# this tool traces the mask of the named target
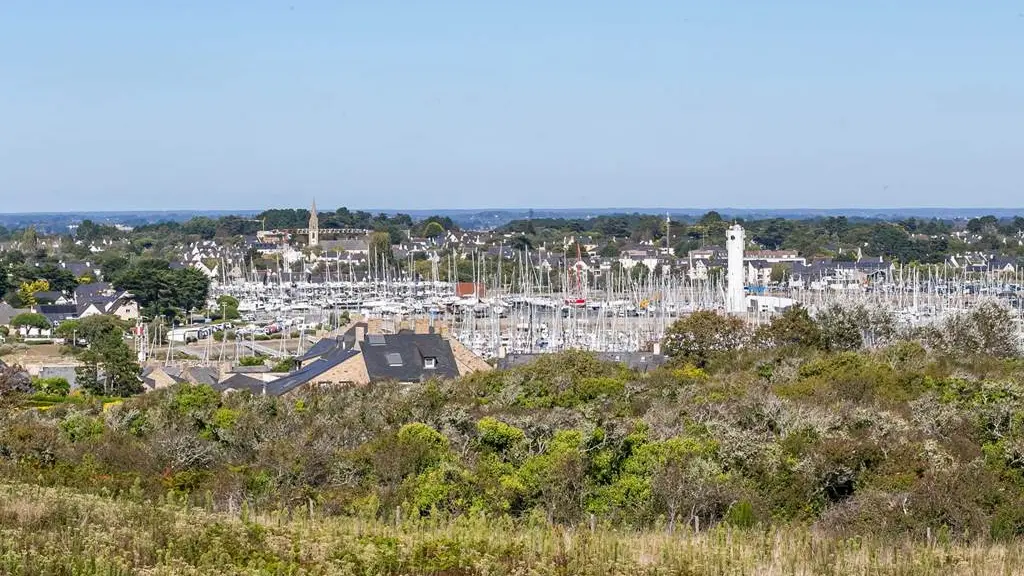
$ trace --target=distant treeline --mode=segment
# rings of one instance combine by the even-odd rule
[[[638,213],[575,218],[526,218],[514,220],[497,228],[497,232],[514,236],[506,245],[519,249],[531,249],[543,245],[558,250],[569,236],[590,242],[601,256],[616,256],[631,244],[666,245],[681,257],[696,248],[723,244],[726,228],[734,221],[746,227],[748,239],[758,247],[771,250],[795,250],[805,257],[855,258],[859,250],[866,257],[880,257],[905,263],[941,263],[951,254],[973,251],[995,252],[1014,257],[1024,256],[1019,236],[1024,227],[1024,216],[999,218],[991,215],[962,220],[910,218],[891,220],[861,217],[827,216],[792,219],[777,217],[761,219],[729,219],[717,212],[711,211],[699,217],[674,218],[667,222],[664,216]],[[307,228],[310,214],[308,209],[270,209],[251,217],[230,215],[220,217],[198,216],[183,222],[171,221],[142,225],[128,232],[111,225],[84,219],[74,232],[74,239],[90,242],[106,239],[130,239],[141,250],[151,246],[164,246],[186,238],[212,239],[254,234],[261,230]],[[393,243],[398,243],[409,233],[414,236],[436,235],[436,227],[427,228],[435,222],[444,230],[457,230],[459,225],[451,217],[436,215],[418,220],[409,215],[354,211],[344,208],[318,212],[320,228],[356,228],[388,233]],[[17,239],[31,229],[15,232],[0,228],[0,240]],[[957,237],[954,232],[964,230],[970,233],[970,238]]]
[[[76,238],[89,241],[105,238],[130,237],[161,235],[184,235],[197,236],[204,239],[254,234],[261,230],[288,229],[302,229],[308,226],[311,211],[305,209],[270,209],[248,218],[231,215],[215,218],[201,216],[182,222],[169,221],[139,226],[129,233],[121,231],[112,225],[100,224],[85,219],[75,231]],[[340,208],[335,211],[318,212],[319,227],[325,229],[361,229],[379,231],[412,230],[414,234],[422,232],[429,223],[437,221],[446,231],[459,228],[450,217],[433,216],[417,221],[407,214],[390,215],[385,213],[372,214],[364,211],[351,211],[346,208]]]
[[[1024,230],[1024,217],[998,219],[994,215],[970,219],[964,229],[981,237],[969,245],[950,235],[957,229],[953,220],[907,218],[895,221],[837,216],[802,219],[775,218],[755,220],[726,220],[719,213],[712,211],[696,219],[666,221],[664,216],[634,213],[571,219],[549,218],[515,220],[501,227],[499,231],[521,235],[520,245],[528,247],[561,242],[566,236],[587,237],[601,246],[601,255],[614,255],[629,243],[643,242],[663,245],[669,233],[669,244],[677,256],[685,256],[688,251],[699,247],[724,244],[725,229],[734,221],[746,227],[747,237],[762,248],[771,250],[790,249],[808,257],[825,256],[852,258],[859,247],[865,256],[881,256],[903,262],[940,263],[951,253],[967,249],[997,251],[1024,256],[1017,242],[1004,241]]]

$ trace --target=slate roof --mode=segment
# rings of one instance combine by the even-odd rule
[[[316,359],[299,369],[279,379],[266,383],[265,393],[274,396],[280,396],[310,382],[332,368],[357,355],[359,351],[354,349],[344,350],[337,349]]]
[[[32,294],[37,302],[46,303],[54,303],[63,298],[63,293],[59,291],[42,291]]]
[[[368,243],[365,239],[341,239],[339,240],[321,240],[320,244],[324,249],[337,250],[342,250],[346,252],[365,252],[369,250]]]
[[[218,373],[215,368],[201,367],[190,367],[183,370],[179,377],[187,381],[199,384],[206,384],[212,386],[216,386],[218,379]]]
[[[1003,268],[1007,266],[1011,266],[1015,268],[1020,265],[1020,259],[998,255],[992,257],[989,261],[990,267],[994,269]]]
[[[248,391],[254,394],[263,394],[265,383],[258,379],[240,373],[236,373],[223,381],[213,384],[212,387],[219,392],[223,392],[229,390]]]
[[[0,325],[8,325],[14,317],[20,314],[31,312],[31,310],[27,308],[14,308],[4,301],[0,301]]]
[[[96,299],[104,297],[105,293],[114,290],[109,282],[95,282],[93,283],[80,285],[74,289],[74,298],[76,302],[90,301]]]
[[[773,268],[774,264],[762,259],[756,259],[752,260],[746,260],[745,264],[756,269],[768,269]]]
[[[156,381],[152,376],[152,375],[158,368],[151,366],[143,367],[140,377],[145,385],[150,388],[155,387]],[[172,369],[169,367],[164,367],[163,372],[174,381],[178,383],[186,382],[186,380],[180,376],[180,371]]]
[[[104,313],[108,310],[109,306],[115,299],[113,298],[106,299],[102,298],[96,298],[96,299],[85,301],[79,300],[75,306],[79,316],[83,314],[91,305],[95,305],[98,310],[102,313]]]
[[[297,359],[301,362],[305,362],[322,356],[334,350],[342,348],[342,340],[340,337],[336,339],[330,338],[324,338],[318,341],[304,354]]]
[[[261,365],[254,366],[235,366],[231,368],[231,372],[234,373],[248,374],[257,373],[267,373],[271,371],[271,366]]]
[[[459,374],[455,358],[449,343],[438,334],[424,334],[400,333],[383,335],[384,343],[379,345],[370,344],[369,338],[364,339],[361,348],[368,375],[371,381],[394,380],[401,382],[414,382],[426,380],[433,377],[448,378],[457,378]],[[424,368],[424,358],[434,358],[436,363],[434,368]],[[401,365],[395,365],[393,354],[399,355],[402,361]]]
[[[74,294],[74,301],[77,307],[77,314],[81,315],[88,309],[90,305],[95,305],[98,310],[102,313],[110,313],[121,299],[132,297],[128,292],[115,290],[110,283],[102,282],[96,282],[76,287]]]
[[[42,314],[46,319],[52,323],[58,323],[69,319],[73,319],[77,317],[77,306],[73,305],[38,305],[36,308],[39,314]]]
[[[893,264],[887,261],[881,262],[874,260],[863,260],[859,262],[833,261],[825,258],[825,260],[817,260],[804,264],[797,262],[793,263],[791,271],[794,275],[815,276],[825,276],[841,270],[854,270],[866,273],[872,273],[883,272],[889,269]]]
[[[890,262],[871,259],[864,259],[858,262],[837,263],[836,269],[856,269],[862,271],[869,271],[889,269],[892,265]]]

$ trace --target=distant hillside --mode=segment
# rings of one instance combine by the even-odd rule
[[[0,226],[13,230],[34,226],[42,232],[53,233],[67,232],[69,226],[77,224],[87,218],[98,224],[136,226],[161,222],[184,222],[196,217],[202,216],[216,218],[229,215],[250,216],[260,212],[253,210],[177,210],[175,211],[108,211],[86,212],[49,212],[0,214]]]

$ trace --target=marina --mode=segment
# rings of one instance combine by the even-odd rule
[[[299,353],[315,339],[335,334],[353,319],[376,320],[384,331],[394,332],[414,323],[452,336],[482,358],[493,359],[512,354],[532,354],[577,349],[599,352],[655,351],[666,329],[677,319],[698,310],[728,311],[728,283],[717,279],[693,280],[682,274],[650,274],[636,278],[625,272],[582,276],[571,266],[550,272],[562,276],[563,286],[575,286],[570,291],[558,290],[540,274],[532,282],[483,274],[470,283],[473,292],[466,293],[466,283],[437,280],[419,281],[391,277],[317,282],[276,280],[214,282],[211,288],[211,308],[222,294],[238,299],[241,319],[233,321],[237,347],[278,354]],[[754,325],[763,324],[790,305],[801,304],[814,313],[833,305],[862,306],[891,315],[898,329],[926,326],[969,308],[980,299],[997,299],[1013,310],[1019,325],[1024,304],[1024,279],[997,274],[961,275],[933,266],[894,269],[866,278],[822,277],[792,285],[746,286],[740,296],[743,309],[735,312]],[[224,342],[211,344],[214,330],[198,329],[195,340],[206,343],[203,358],[223,357]]]

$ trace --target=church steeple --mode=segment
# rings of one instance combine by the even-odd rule
[[[319,243],[319,225],[315,199],[314,197],[311,208],[308,229],[309,230],[308,237],[309,239],[308,246],[317,246]]]

